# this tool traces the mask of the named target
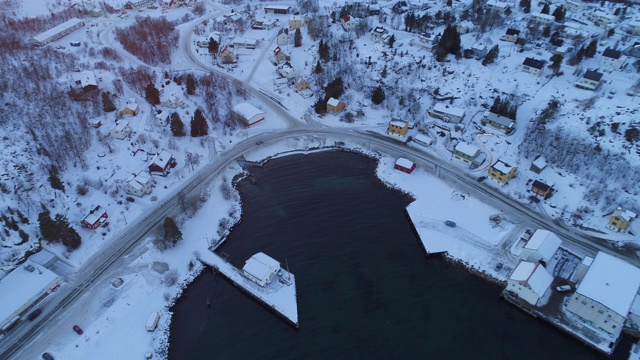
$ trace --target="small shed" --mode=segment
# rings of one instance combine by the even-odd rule
[[[530,170],[536,173],[537,174],[539,174],[546,168],[547,164],[546,160],[543,156],[539,155],[534,160],[531,165]]]
[[[242,270],[245,276],[262,287],[266,287],[277,273],[280,268],[280,263],[276,260],[261,252],[259,252],[246,261]]]
[[[263,111],[248,103],[244,102],[236,105],[232,110],[233,112],[242,123],[249,127],[254,125],[264,120],[265,119],[265,115]]]
[[[413,172],[414,169],[415,171],[416,166],[417,165],[413,162],[405,158],[400,158],[395,162],[394,166],[394,170],[395,169],[405,172],[409,174]]]

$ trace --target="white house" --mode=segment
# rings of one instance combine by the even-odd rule
[[[613,339],[617,339],[640,287],[640,269],[615,256],[602,252],[598,252],[586,274],[567,304],[567,309],[581,318],[589,325],[602,329],[611,335]]]
[[[274,259],[263,253],[259,252],[246,261],[242,270],[245,276],[259,285],[263,287],[267,286],[280,269],[280,263]]]
[[[356,23],[352,17],[348,14],[344,14],[340,19],[340,22],[342,26],[345,31],[350,31],[354,29],[356,25]]]
[[[140,197],[152,193],[153,181],[150,175],[146,172],[141,170],[136,174],[128,179],[124,189],[126,193]]]
[[[98,85],[93,71],[84,71],[78,72],[73,74],[73,80],[76,86],[83,89],[89,87],[97,87]]]
[[[567,11],[572,12],[577,12],[583,9],[585,4],[580,1],[572,0],[567,0],[563,6]]]
[[[283,28],[279,30],[279,31],[276,38],[276,41],[278,45],[282,46],[287,44],[289,40],[289,29],[285,28]]]
[[[115,126],[110,130],[110,136],[113,138],[122,140],[126,138],[132,133],[132,129],[129,125],[129,122],[126,120],[120,120],[118,121],[117,121]]]
[[[460,141],[455,147],[452,153],[452,159],[461,163],[469,167],[476,163],[479,156],[480,156],[481,152],[479,148],[466,142]]]
[[[84,26],[84,22],[78,18],[74,18],[45,31],[35,36],[29,40],[29,43],[35,46],[43,46],[51,42],[61,38],[74,31]]]
[[[509,42],[516,43],[520,34],[520,30],[514,29],[509,27],[506,31],[505,35],[501,38],[501,40]]]
[[[587,70],[583,76],[575,83],[575,86],[582,89],[594,91],[599,87],[602,81],[603,74],[599,72],[591,70]]]
[[[487,10],[497,12],[501,14],[504,14],[507,8],[509,7],[507,3],[490,0],[486,4]]]
[[[600,63],[601,67],[612,70],[620,70],[623,63],[622,56],[622,52],[608,47],[604,51]]]
[[[534,58],[527,57],[524,61],[522,66],[522,70],[535,76],[539,76],[543,71],[545,63],[543,60],[534,59]]]
[[[444,120],[446,122],[456,123],[460,123],[464,116],[466,110],[450,106],[442,103],[437,103],[430,111],[429,109],[429,114],[434,117]]]
[[[247,126],[252,126],[256,124],[265,119],[265,113],[261,110],[250,104],[245,102],[238,104],[234,106],[232,111],[237,116],[239,120]]]
[[[371,37],[373,41],[382,43],[386,43],[389,39],[390,35],[388,30],[381,26],[376,26],[371,32]]]
[[[627,25],[625,29],[626,32],[633,35],[640,35],[640,21],[630,21]]]
[[[184,105],[183,101],[177,94],[173,93],[169,93],[165,95],[164,96],[164,92],[163,95],[160,100],[161,100],[161,105],[167,107],[175,109]]]
[[[532,13],[529,17],[529,21],[530,23],[534,23],[541,26],[548,26],[552,25],[555,21],[555,17],[551,15],[539,13]]]
[[[296,69],[288,62],[286,62],[281,66],[277,69],[277,73],[282,77],[287,79],[290,81],[294,81],[297,77],[298,79],[299,75]]]
[[[597,11],[589,13],[588,18],[591,21],[596,25],[601,26],[606,26],[612,24],[618,20],[618,17],[614,15],[608,14],[602,11]]]
[[[562,240],[553,233],[547,230],[536,229],[523,248],[520,254],[520,258],[526,261],[548,263],[557,251],[562,243]]]
[[[231,42],[231,46],[235,48],[255,49],[257,47],[258,41],[257,39],[243,38],[236,38]]]
[[[166,126],[170,121],[170,117],[169,112],[165,112],[161,110],[158,110],[158,112],[155,116],[156,123],[160,126]]]
[[[507,282],[507,286],[506,290],[512,293],[519,298],[535,306],[548,290],[553,280],[552,276],[545,268],[542,264],[524,261],[520,261],[510,276]]]

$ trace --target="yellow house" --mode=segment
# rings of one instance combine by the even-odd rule
[[[295,80],[295,83],[296,91],[300,92],[304,90],[310,89],[310,84],[306,79],[302,78],[299,78]]]
[[[392,118],[392,119],[389,123],[388,127],[386,131],[387,134],[392,134],[401,136],[405,136],[406,133],[409,127],[409,123],[408,121],[404,121],[396,118]]]
[[[623,232],[627,230],[632,220],[638,215],[633,212],[628,210],[621,209],[623,208],[618,207],[612,214],[608,223],[608,227],[613,230],[619,232]]]
[[[235,63],[236,61],[236,56],[234,52],[232,51],[227,47],[225,47],[220,53],[220,58],[221,56],[222,63],[227,64]]]
[[[489,169],[489,177],[493,179],[499,183],[504,185],[506,183],[516,175],[517,171],[517,167],[510,166],[510,165],[498,159]]]
[[[138,104],[134,98],[132,98],[128,100],[124,109],[120,110],[120,115],[122,116],[126,115],[133,116],[137,115],[139,113],[140,109]]]
[[[334,114],[336,114],[340,112],[345,109],[346,105],[346,104],[334,98],[330,98],[327,102],[327,112]]]
[[[298,15],[294,15],[290,17],[289,24],[289,28],[290,30],[294,30],[298,28],[302,28],[304,25],[304,19],[302,16]]]

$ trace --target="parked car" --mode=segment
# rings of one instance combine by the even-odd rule
[[[481,176],[477,178],[477,182],[483,182],[486,178],[486,176]]]
[[[564,285],[556,287],[556,290],[559,292],[564,292],[569,291],[573,288],[569,285]]]
[[[50,353],[46,352],[42,354],[42,359],[47,360],[54,360],[54,358]]]
[[[28,315],[27,318],[29,321],[33,321],[36,318],[42,313],[42,309],[39,309],[39,308],[35,310]]]
[[[535,203],[540,203],[540,199],[533,195],[532,194],[529,198],[529,200]]]
[[[83,334],[83,330],[77,325],[75,325],[74,324],[73,329],[78,335],[82,335]]]
[[[456,223],[452,221],[448,220],[446,222],[445,220],[445,225],[451,227],[456,227]]]

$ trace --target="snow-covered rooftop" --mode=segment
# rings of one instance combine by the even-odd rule
[[[583,280],[577,288],[576,292],[596,301],[604,305],[621,316],[626,317],[640,287],[640,269],[615,256],[599,251]]]
[[[254,276],[259,279],[266,279],[270,275],[272,268],[280,268],[280,263],[276,260],[261,252],[254,254],[251,258],[246,261],[244,266],[242,270]]]
[[[238,104],[234,106],[233,111],[237,114],[241,116],[246,119],[250,119],[257,115],[264,114],[264,112],[252,105],[248,103],[243,102]]]
[[[477,147],[466,142],[460,142],[455,146],[455,150],[469,156],[474,156],[478,153],[480,149]]]
[[[434,111],[452,115],[460,117],[464,116],[465,110],[460,108],[452,107],[449,106],[443,103],[437,103],[433,108]]]
[[[560,246],[563,241],[553,233],[547,230],[537,229],[528,241],[525,247],[527,249],[536,250],[546,258],[549,259],[553,256]]]
[[[500,160],[497,160],[492,166],[492,168],[504,174],[510,173],[508,172],[511,171],[512,167],[512,166]]]
[[[163,168],[166,168],[167,164],[170,162],[173,157],[173,155],[163,148],[153,159],[150,164],[155,164]]]
[[[332,97],[327,101],[327,103],[328,105],[333,106],[338,106],[339,102],[339,100]]]
[[[521,261],[514,270],[509,279],[529,284],[530,288],[540,297],[542,297],[552,282],[553,278],[545,268],[541,264],[524,261]]]
[[[77,18],[75,18],[67,21],[54,27],[39,34],[33,37],[34,41],[40,42],[44,41],[51,37],[56,35],[61,32],[72,27],[76,26],[83,21]]]
[[[106,212],[106,210],[99,205],[98,205],[85,216],[84,219],[87,223],[91,224],[95,224]]]
[[[19,266],[0,281],[0,321],[3,321],[30,300],[41,292],[59,276],[38,264],[31,265],[37,268],[33,271],[29,271],[23,266]],[[30,261],[25,264],[31,264]]]
[[[405,158],[398,158],[395,164],[399,166],[401,166],[405,168],[410,169],[414,166],[414,163],[411,161]]]

